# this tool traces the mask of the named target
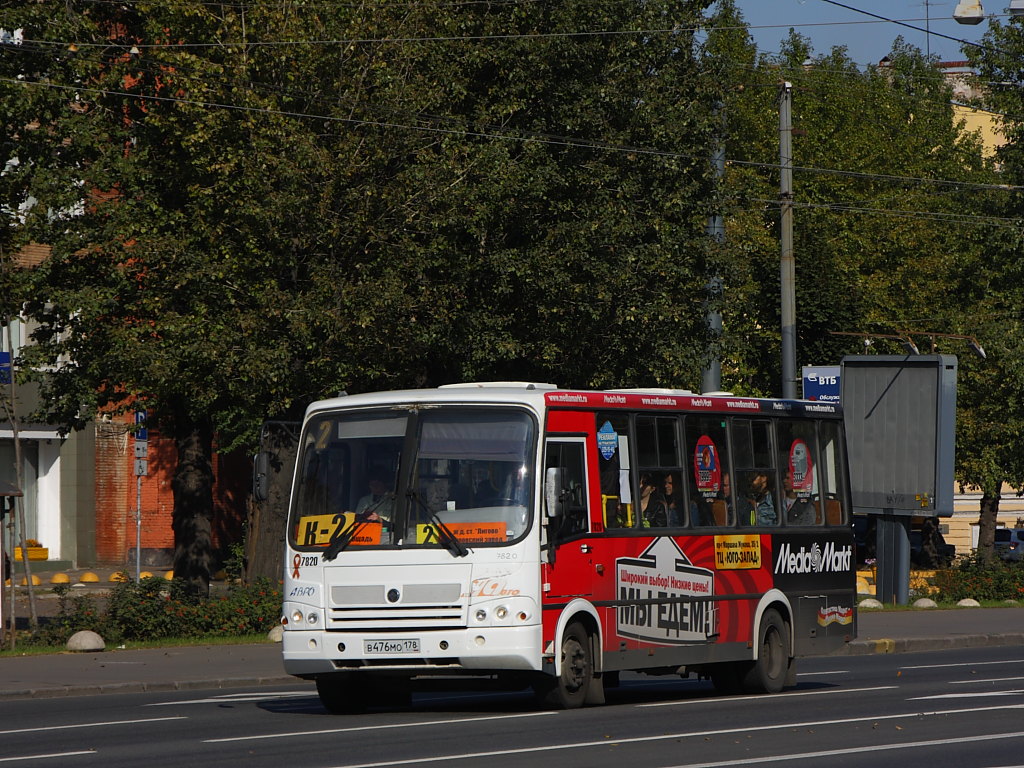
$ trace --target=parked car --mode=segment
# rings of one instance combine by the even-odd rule
[[[923,550],[923,535],[921,530],[912,530],[910,533],[911,563],[914,567],[923,568],[948,567],[956,557],[956,550],[954,545],[947,544],[941,534],[937,530],[934,535],[935,539],[935,546],[936,558],[934,562]]]
[[[994,547],[996,554],[1004,560],[1017,562],[1024,559],[1024,528],[997,528],[995,532]]]

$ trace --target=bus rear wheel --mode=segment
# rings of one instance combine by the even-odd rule
[[[590,638],[583,626],[578,622],[571,622],[562,636],[560,674],[554,677],[546,676],[535,685],[535,691],[545,704],[557,709],[574,709],[582,706],[587,699],[589,689],[593,681],[593,662]]]
[[[757,637],[758,656],[756,661],[752,662],[741,678],[743,687],[748,693],[778,693],[785,687],[792,662],[788,627],[776,609],[767,609],[762,617]]]

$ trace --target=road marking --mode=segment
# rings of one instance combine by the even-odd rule
[[[188,719],[184,716],[174,716],[157,718],[126,720],[120,721],[109,721],[90,723],[66,724],[50,726],[43,726],[19,729],[0,730],[0,735],[16,734],[45,731],[82,728],[87,728],[122,725],[132,725],[183,719]]]
[[[218,704],[236,702],[242,703],[246,702],[259,701],[272,698],[303,697],[308,697],[316,695],[310,691],[282,691],[280,692],[229,694],[198,699],[174,701],[155,702],[144,705],[148,707],[163,706],[172,706],[182,704],[197,704],[214,703]]]
[[[875,687],[844,689],[832,689],[821,691],[793,691],[776,694],[758,695],[757,701],[780,697],[791,697],[870,692],[893,689],[898,686],[880,686]],[[704,705],[715,702],[722,702],[750,700],[750,695],[693,699],[681,701],[662,702],[636,705],[640,708],[648,708],[670,706],[679,706],[700,704]]]
[[[1024,689],[1019,689],[1015,690],[999,691],[975,692],[946,694],[908,698],[907,701],[922,700],[952,699],[965,698],[976,698],[998,696],[1020,695],[1024,693]]]
[[[899,667],[902,669],[930,669],[948,668],[970,666],[968,667],[988,665],[1011,665],[1024,663],[1024,660],[1009,660],[1005,661],[993,661],[935,664],[907,666]]]
[[[956,714],[972,714],[980,712],[1024,709],[1024,703],[1015,705],[993,706],[873,716],[865,716],[827,720],[775,724],[762,726],[750,726],[694,732],[683,732],[642,737],[631,737],[616,739],[609,738],[598,740],[472,753],[450,754],[430,757],[424,756],[408,759],[336,766],[334,768],[384,768],[388,766],[435,763],[448,760],[473,759],[595,747],[602,747],[670,740],[749,733],[757,731],[822,727],[828,725],[839,725],[862,722],[871,722]],[[742,764],[756,761],[742,760],[731,764]],[[961,739],[951,739],[946,743],[955,743]],[[766,697],[757,696],[757,702],[763,701]],[[791,756],[782,756],[776,760],[784,760]]]
[[[1024,680],[1023,676],[1018,676],[1016,677],[990,678],[988,679],[974,679],[955,681],[950,681],[949,685],[964,685],[980,683],[984,683],[1007,682]]]
[[[69,752],[44,754],[17,756],[0,758],[0,762],[8,762],[57,758],[95,754],[95,750],[84,750]]]
[[[549,716],[557,714],[556,712],[532,712],[523,714],[488,716],[484,717],[401,723],[318,730],[301,732],[294,731],[281,733],[205,739],[203,743],[220,743],[311,736],[350,732],[371,731],[400,728],[405,729],[417,727],[459,724],[542,716]]]
[[[747,765],[807,759],[815,759],[861,753],[951,745],[1000,739],[1024,737],[1024,731],[986,735],[958,737],[936,740],[878,745],[869,745],[852,748],[754,758],[747,757],[739,760],[673,765],[665,768],[724,768],[728,766]]]
[[[832,671],[826,671],[814,672],[798,673],[797,676],[800,677],[815,677],[829,675],[843,674],[847,674],[850,672],[847,670],[836,670]]]

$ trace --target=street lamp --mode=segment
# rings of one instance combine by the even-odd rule
[[[961,24],[968,25],[977,25],[983,21],[985,14],[981,4],[980,0],[960,0],[955,9],[953,15],[954,20]]]
[[[959,0],[953,14],[954,20],[961,24],[968,25],[975,25],[981,23],[985,16],[981,0]],[[1011,17],[1024,16],[1024,0],[1010,0],[1009,11]]]

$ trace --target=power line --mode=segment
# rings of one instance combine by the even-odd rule
[[[497,132],[423,125],[413,125],[385,120],[373,120],[306,113],[292,110],[281,110],[175,97],[135,93],[108,89],[26,81],[9,78],[0,78],[0,82],[22,86],[31,85],[83,93],[90,93],[163,103],[179,103],[206,108],[215,108],[255,114],[272,115],[347,124],[362,127],[408,130],[443,135],[454,135],[475,138],[538,144],[649,156],[703,163],[707,161],[706,157],[678,152],[633,146],[625,146],[575,139],[571,137],[537,133],[522,133],[513,135]],[[881,180],[894,182],[938,185],[967,190],[1024,191],[1024,186],[993,184],[921,177],[914,177],[802,166],[792,166],[794,171]],[[730,160],[728,164],[774,170],[782,168],[780,164],[738,160]]]
[[[930,36],[935,36],[965,45],[996,52],[1002,55],[1011,55],[1006,52],[992,46],[963,39],[915,26],[902,21],[893,19],[845,4],[836,0],[820,0],[828,4],[878,19],[882,21],[899,25]]]

